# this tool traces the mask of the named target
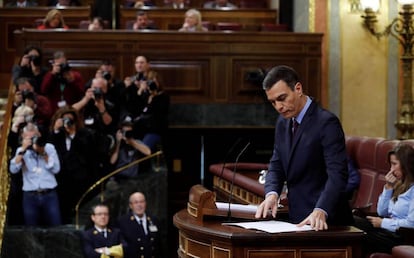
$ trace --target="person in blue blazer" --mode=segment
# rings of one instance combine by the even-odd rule
[[[271,216],[276,217],[279,197],[286,181],[288,192],[288,204],[289,222],[302,226],[308,224],[315,230],[328,230],[328,224],[335,225],[352,225],[353,217],[347,199],[345,191],[348,177],[347,159],[344,133],[339,119],[332,113],[320,107],[314,99],[304,94],[303,87],[295,70],[285,65],[273,67],[263,80],[263,85],[267,98],[279,114],[276,124],[273,155],[270,161],[265,183],[265,200],[257,207],[256,218]]]

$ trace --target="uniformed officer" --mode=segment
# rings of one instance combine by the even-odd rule
[[[82,232],[81,237],[82,237],[83,249],[86,258],[103,258],[107,257],[122,258],[124,253],[124,249],[127,244],[123,239],[119,229],[118,228],[110,227],[108,226],[109,220],[109,207],[104,204],[98,204],[94,206],[93,205],[92,210],[91,219],[94,224],[93,227]]]
[[[145,195],[139,191],[134,193],[129,196],[129,207],[131,211],[127,214],[122,216],[118,219],[118,226],[127,243],[124,258],[147,258],[158,257],[159,251],[159,233],[157,219],[146,212],[146,202]]]

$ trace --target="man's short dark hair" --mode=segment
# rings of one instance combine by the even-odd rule
[[[270,89],[271,87],[279,81],[282,80],[287,83],[288,86],[293,90],[297,82],[299,82],[299,77],[296,71],[291,67],[284,65],[278,65],[280,66],[273,67],[267,74],[263,81],[262,86],[263,89],[266,90]]]

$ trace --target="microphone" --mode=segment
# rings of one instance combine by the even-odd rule
[[[231,203],[233,196],[233,189],[234,185],[235,177],[237,170],[237,166],[240,156],[246,151],[250,144],[250,140],[239,153],[235,161],[233,172],[233,175],[230,188],[230,191],[228,205],[228,214],[227,212],[228,221],[231,221]]]
[[[236,146],[240,143],[242,138],[240,136],[233,144],[228,151],[225,156],[223,160],[223,164],[221,170],[218,183],[220,185],[224,171],[226,163],[227,160],[229,156],[234,150]]]

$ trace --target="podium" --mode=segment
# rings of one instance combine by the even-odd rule
[[[193,207],[197,209],[197,213],[189,213],[186,208],[176,213],[173,218],[173,223],[178,229],[179,246],[177,252],[180,258],[188,257],[213,258],[237,258],[246,257],[250,258],[277,257],[299,257],[303,258],[328,257],[342,258],[361,257],[361,243],[364,232],[352,226],[336,227],[331,226],[328,231],[309,231],[278,233],[268,233],[261,231],[245,229],[240,227],[221,225],[227,220],[220,213],[214,217],[214,209],[211,200],[207,201],[210,198],[214,198],[215,194],[199,186],[191,189],[189,201]],[[207,202],[208,207],[196,206]]]

